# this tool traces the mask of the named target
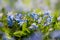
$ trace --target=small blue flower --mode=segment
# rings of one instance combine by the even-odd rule
[[[50,15],[51,13],[52,12],[48,10],[44,12],[44,15]]]
[[[13,24],[14,16],[13,15],[9,15],[7,19],[9,27],[10,26],[14,25]]]
[[[7,5],[6,4],[5,8],[8,12],[12,11],[12,10],[11,6]]]
[[[50,25],[46,23],[45,22],[44,26]]]
[[[25,38],[22,39],[24,40],[43,40],[42,35],[42,33],[40,32],[36,32],[32,33],[29,37]]]
[[[22,17],[22,14],[17,14],[15,20],[19,20],[22,19],[23,15]]]
[[[8,21],[8,26],[12,26],[13,24],[13,22],[12,21]]]
[[[43,18],[51,16],[50,15],[48,11],[43,14]]]
[[[21,27],[23,24],[23,23],[27,22],[27,20],[18,20],[18,23]]]
[[[49,25],[50,24],[51,24],[53,16],[52,18],[52,16],[48,16],[46,19],[46,21],[44,25],[45,26]]]
[[[44,15],[49,15],[49,13],[44,13]]]
[[[13,20],[14,19],[14,15],[8,15],[8,19]]]
[[[48,19],[51,23],[52,22],[53,16],[49,16]]]
[[[51,18],[47,18],[46,22],[47,20],[47,22],[51,22]]]
[[[38,26],[37,27],[36,23],[34,23],[28,28],[32,30],[37,30]]]
[[[49,16],[46,21],[48,22],[52,22],[52,16]]]
[[[34,20],[37,20],[39,18],[37,14],[36,13],[32,13],[31,16]]]
[[[53,39],[60,38],[60,30],[56,30],[54,31],[50,34],[50,37]]]
[[[45,19],[45,21],[43,25],[46,26],[50,24],[51,24],[52,20],[53,17],[51,16],[49,11],[46,11],[43,16],[43,19]]]
[[[5,34],[2,36],[2,40],[9,40]]]

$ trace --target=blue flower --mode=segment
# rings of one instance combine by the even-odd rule
[[[52,16],[47,17],[51,20],[49,21],[52,21],[53,16]]]
[[[23,40],[43,40],[42,37],[42,33],[38,31],[33,33],[28,37],[27,38],[23,38]]]
[[[31,16],[34,20],[37,20],[39,17],[36,13],[32,13]]]
[[[16,14],[16,16],[15,20],[19,20],[22,19],[23,15],[22,17],[22,14]]]
[[[7,19],[9,27],[10,26],[14,25],[13,24],[14,16],[13,15],[9,15]]]
[[[51,32],[50,36],[53,40],[54,39],[58,38],[59,40],[60,36],[60,30],[56,30],[52,32]]]
[[[44,25],[45,26],[49,25],[50,24],[51,24],[53,16],[52,18],[52,16],[48,16],[46,19],[46,21]]]
[[[12,21],[8,21],[8,26],[12,26],[13,24],[13,22]]]
[[[51,18],[48,17],[46,21],[49,22],[51,22]]]
[[[51,24],[52,21],[51,18],[47,18],[46,22],[45,22],[44,26],[48,26],[47,25]]]
[[[48,10],[44,12],[44,15],[50,15],[52,13],[50,12],[52,11]]]
[[[6,4],[5,8],[8,12],[12,11],[12,10],[11,6],[7,5]]]
[[[13,20],[14,20],[14,15],[8,15],[8,19]]]
[[[2,40],[9,40],[5,34],[2,36]]]
[[[43,18],[51,16],[50,15],[48,11],[47,11],[43,14]]]
[[[49,15],[49,13],[47,12],[45,12],[44,15]]]
[[[46,21],[50,23],[52,22],[52,18],[54,17],[50,16],[49,16]]]
[[[17,21],[20,26],[24,25],[22,24],[28,21],[26,20],[19,20]]]
[[[34,23],[28,28],[32,30],[37,30],[38,26],[37,27],[36,23]]]

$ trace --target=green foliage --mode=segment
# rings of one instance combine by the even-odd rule
[[[52,23],[49,25],[48,26],[44,26],[44,22],[46,21],[47,16],[46,18],[42,19],[41,23],[38,24],[37,21],[34,21],[34,19],[33,18],[27,15],[28,13],[32,13],[33,12],[33,9],[30,12],[24,12],[24,11],[21,12],[21,11],[17,11],[17,13],[22,13],[23,15],[26,15],[25,17],[27,17],[25,19],[27,19],[28,21],[24,23],[24,22],[22,26],[18,25],[18,22],[14,20],[14,23],[12,27],[9,27],[7,23],[7,15],[6,15],[7,13],[6,10],[3,7],[1,11],[3,14],[2,18],[0,19],[0,22],[2,22],[4,24],[4,26],[0,28],[0,31],[1,31],[5,33],[10,37],[15,36],[19,38],[17,40],[21,40],[22,37],[26,37],[28,36],[35,31],[31,30],[28,27],[30,27],[32,23],[36,23],[38,25],[38,29],[37,30],[42,32],[44,37],[43,36],[44,40],[49,40],[49,34],[50,34],[50,32],[54,31],[54,30],[60,30],[60,21],[57,20],[57,18],[60,16],[59,10],[60,11],[60,8],[59,7],[60,7],[59,2],[54,12],[53,12],[52,16],[53,16]],[[17,0],[5,0],[5,2],[9,2],[10,6],[12,6],[13,8],[14,4]],[[40,15],[39,17],[42,17],[43,16],[43,11],[41,11],[41,9],[38,8],[38,9],[35,10],[36,13]],[[24,0],[24,3],[26,3],[26,4],[30,2],[30,0]],[[50,6],[50,0],[46,0],[47,5],[49,5]],[[50,31],[50,28],[52,28],[52,30]],[[41,12],[41,14],[38,13]],[[29,2],[26,1],[29,1]],[[11,2],[12,1],[12,2]],[[27,2],[27,3],[26,2]],[[15,11],[16,12],[16,11]],[[1,37],[0,38],[1,38]]]

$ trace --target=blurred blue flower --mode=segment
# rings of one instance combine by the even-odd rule
[[[14,16],[13,15],[9,15],[7,19],[9,27],[10,26],[14,25],[13,24]]]
[[[46,18],[46,20],[44,26],[46,26],[50,24],[51,24],[52,20],[53,17],[52,17],[48,12],[44,14],[43,19]]]
[[[0,27],[3,27],[3,23],[1,21],[0,23]]]
[[[2,40],[9,40],[5,34],[2,36]]]
[[[45,26],[49,25],[50,23],[51,25],[52,19],[53,17],[49,15],[46,19],[46,21],[44,25]]]
[[[42,33],[38,31],[33,33],[28,37],[27,38],[23,38],[23,40],[43,40],[42,35]]]
[[[18,23],[21,27],[23,24],[23,23],[27,22],[27,20],[18,20]]]
[[[52,22],[52,18],[54,17],[50,16],[49,16],[46,21],[50,23]]]
[[[14,15],[8,15],[8,19],[13,20],[14,19]]]
[[[39,16],[35,13],[32,13],[31,16],[34,20],[38,20]]]
[[[36,23],[34,23],[28,28],[32,30],[37,30],[38,26],[37,27]]]
[[[22,19],[23,15],[22,17],[22,14],[16,14],[16,16],[15,20],[19,20]]]
[[[12,9],[10,5],[6,5],[5,8],[8,12],[12,11]]]
[[[44,13],[44,15],[49,15],[49,13]]]
[[[49,22],[51,22],[51,18],[49,16],[46,21]]]
[[[50,10],[46,10],[45,12],[44,10],[44,15],[50,15],[51,13],[51,11]]]
[[[60,38],[60,30],[56,30],[52,32],[51,31],[50,37],[53,39]]]
[[[13,22],[12,21],[8,21],[8,26],[12,26],[13,24]]]
[[[43,15],[43,18],[51,16],[50,15],[50,14],[47,10]]]
[[[16,14],[15,20],[19,23],[17,24],[20,24],[25,22],[27,21],[22,19],[23,17],[23,15],[21,14]]]

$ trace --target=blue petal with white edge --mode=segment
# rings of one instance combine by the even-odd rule
[[[22,14],[16,14],[16,16],[15,20],[19,20],[22,19]]]
[[[11,26],[13,25],[14,16],[10,15],[9,17],[8,15],[7,22],[8,20],[8,25]]]
[[[27,22],[27,20],[18,20],[18,23],[21,27],[23,24],[23,23]]]
[[[36,23],[34,23],[28,28],[32,30],[37,30],[38,26],[37,27]]]
[[[31,16],[34,20],[37,20],[39,18],[37,14],[36,13],[32,13]]]

